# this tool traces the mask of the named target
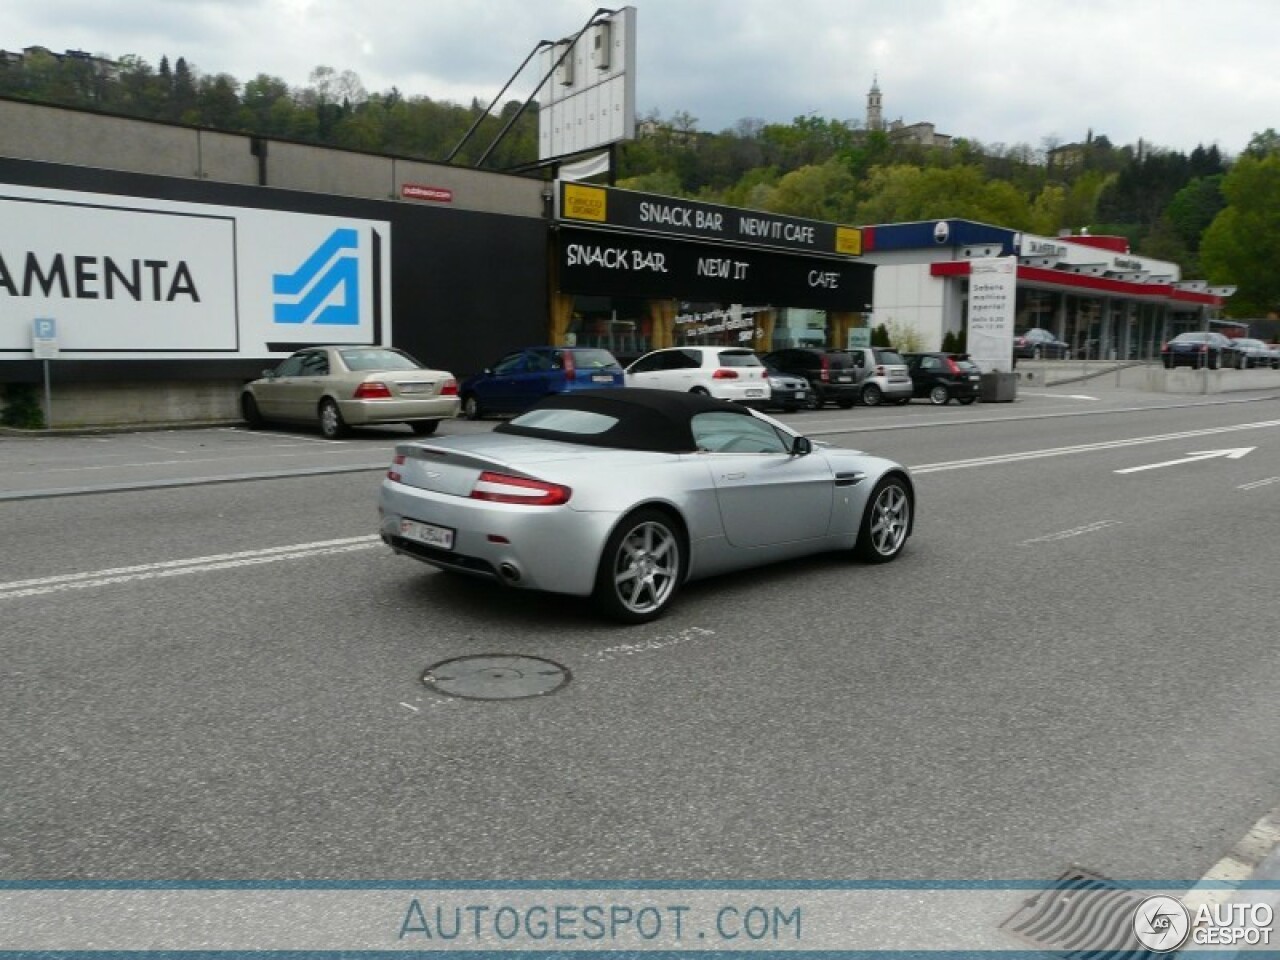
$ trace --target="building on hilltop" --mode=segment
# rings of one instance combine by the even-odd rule
[[[894,143],[912,144],[933,148],[949,148],[952,144],[952,137],[946,134],[938,133],[934,124],[927,121],[906,124],[901,118],[885,123],[883,111],[883,99],[876,75],[867,96],[867,102],[865,127],[868,132],[885,132]]]

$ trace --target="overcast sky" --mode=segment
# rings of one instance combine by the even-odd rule
[[[688,112],[705,132],[729,129],[745,118],[787,123],[804,114],[863,123],[867,90],[878,76],[886,120],[930,121],[942,132],[991,144],[1044,146],[1047,139],[1065,143],[1104,133],[1115,145],[1145,142],[1188,152],[1200,143],[1238,154],[1256,131],[1280,127],[1280,3],[1273,0],[1074,0],[637,0],[637,107],[640,114]],[[539,40],[555,40],[577,32],[597,7],[571,0],[78,0],[4,0],[0,48],[80,49],[117,58],[132,53],[157,66],[162,55],[184,57],[203,74],[229,73],[242,83],[262,72],[302,87],[317,64],[355,72],[370,93],[398,88],[402,94],[463,103],[491,100]],[[508,96],[529,94],[533,70]]]

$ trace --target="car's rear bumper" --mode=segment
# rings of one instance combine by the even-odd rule
[[[345,423],[354,426],[452,418],[457,415],[459,408],[458,396],[450,395],[423,399],[347,400],[338,402]]]

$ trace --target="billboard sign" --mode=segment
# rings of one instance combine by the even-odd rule
[[[1013,336],[1015,316],[1017,259],[1013,257],[979,259],[972,261],[969,282],[967,350],[971,358],[985,372],[1011,372],[1013,365]]]
[[[288,352],[304,342],[379,343],[389,330],[390,288],[390,224],[386,222],[6,185],[0,191],[0,359],[30,357],[31,317],[59,317],[59,351],[62,358],[84,359],[268,357]]]
[[[539,160],[548,160],[590,150],[635,137],[636,8],[627,6],[595,19],[580,36],[549,45],[538,55],[539,77],[548,77],[539,92]]]

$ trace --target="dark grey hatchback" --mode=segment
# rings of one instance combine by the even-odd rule
[[[845,409],[851,408],[858,398],[860,386],[852,355],[846,350],[796,347],[777,350],[764,356],[762,360],[765,366],[806,380],[811,388],[806,403],[812,410],[830,401]]]

